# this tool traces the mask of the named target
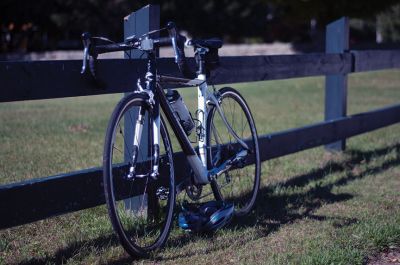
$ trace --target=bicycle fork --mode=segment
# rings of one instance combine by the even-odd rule
[[[157,179],[159,172],[159,167],[160,149],[159,145],[160,137],[160,116],[159,105],[155,103],[154,99],[154,95],[152,91],[147,89],[145,91],[140,84],[140,80],[138,80],[138,93],[142,93],[146,94],[148,98],[146,103],[150,107],[151,111],[149,113],[150,115],[148,124],[145,123],[146,119],[145,114],[145,107],[140,107],[138,112],[134,130],[133,147],[131,157],[132,164],[129,169],[128,178],[141,178],[150,176],[154,179]],[[150,132],[148,138],[148,147],[145,155],[147,160],[152,161],[151,168],[151,172],[147,174],[141,174],[143,175],[136,174],[136,170],[135,166],[137,161],[140,149],[140,145],[145,145],[146,143],[141,142],[143,130],[145,126],[149,126]]]

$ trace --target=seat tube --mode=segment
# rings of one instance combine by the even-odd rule
[[[205,82],[198,87],[198,105],[197,118],[200,122],[203,129],[200,133],[198,139],[198,143],[200,158],[202,162],[203,166],[207,168],[207,156],[206,137],[206,133],[207,111],[206,99],[207,91],[207,83]],[[199,74],[197,78],[201,80],[206,80],[206,76],[203,74]]]

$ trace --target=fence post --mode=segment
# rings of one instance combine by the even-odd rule
[[[327,121],[338,118],[347,116],[347,74],[336,74],[334,75],[327,75],[325,85],[325,121]],[[343,17],[327,25],[326,30],[326,53],[343,53],[349,49],[349,26],[347,17]],[[326,149],[332,151],[344,151],[346,143],[344,139],[324,146]]]
[[[158,5],[148,5],[132,13],[124,18],[124,39],[133,35],[140,36],[152,30],[160,29],[160,9]],[[125,120],[124,135],[130,141],[124,147],[124,156],[125,162],[129,161],[132,158],[128,155],[133,151],[126,148],[133,148],[134,126],[128,119]],[[152,198],[143,198],[143,196],[138,196],[126,199],[125,200],[125,207],[135,213],[137,213],[140,205],[151,205]],[[125,59],[145,58],[141,51],[133,50],[129,54],[124,54]],[[149,134],[149,125],[146,117],[142,135],[145,136]],[[148,150],[147,137],[142,137],[141,148],[143,150]],[[138,113],[131,113],[131,117],[136,117]],[[136,83],[132,84],[132,90],[135,89]],[[142,200],[146,202],[142,204]],[[142,152],[141,154],[147,155]],[[152,35],[156,37],[156,34]]]

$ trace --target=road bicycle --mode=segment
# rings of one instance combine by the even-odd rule
[[[82,35],[84,45],[83,74],[88,68],[96,79],[97,56],[103,53],[119,51],[141,50],[147,57],[147,71],[143,78],[138,79],[136,90],[122,98],[115,108],[109,121],[105,139],[103,159],[103,181],[107,206],[113,228],[126,251],[133,256],[146,257],[153,251],[164,246],[169,235],[173,223],[176,200],[183,193],[196,202],[207,196],[214,196],[215,200],[234,203],[235,216],[242,216],[250,212],[255,202],[260,184],[260,155],[256,127],[248,105],[242,96],[234,88],[226,87],[219,90],[207,84],[208,75],[219,65],[218,49],[222,47],[222,41],[218,39],[196,39],[188,40],[178,32],[174,23],[170,22],[166,27],[145,34],[139,37],[133,36],[120,43],[114,43],[104,37],[92,37],[87,32]],[[161,46],[172,46],[175,53],[175,61],[183,77],[168,76],[158,73],[156,51]],[[165,120],[167,120],[173,132],[190,168],[180,182],[176,183],[173,151]],[[198,103],[194,118],[189,112],[178,92],[164,87],[173,85],[197,87]],[[196,73],[191,69],[186,61],[184,50],[185,45],[194,48],[197,68]],[[193,147],[189,135],[194,133],[198,147]],[[168,37],[155,38],[154,35],[164,31],[168,32]],[[99,40],[112,43],[99,44]]]

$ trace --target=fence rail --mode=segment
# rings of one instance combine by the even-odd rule
[[[105,203],[104,192],[102,185],[102,168],[94,168],[85,170],[43,178],[35,179],[15,184],[0,186],[0,215],[8,217],[1,220],[0,228],[5,228],[23,224],[47,218],[53,216],[97,206]],[[333,142],[342,139],[357,135],[396,123],[400,122],[400,105],[385,108],[334,120],[310,125],[303,127],[261,136],[259,140],[262,161],[268,160]],[[175,169],[176,176],[182,178],[177,180],[178,184],[188,170],[183,153],[174,153],[175,164],[181,165]]]
[[[98,64],[98,75],[102,79],[94,80],[90,75],[80,75],[81,61],[74,60],[64,61],[14,62],[0,62],[0,79],[2,87],[0,102],[82,96],[128,92],[132,91],[138,77],[136,69],[145,67],[145,60],[109,59],[111,60],[100,60]],[[295,55],[221,57],[221,67],[212,74],[211,81],[216,84],[246,82],[326,75],[346,75],[350,73],[393,68],[400,68],[400,50],[350,51],[330,54],[322,53]],[[0,229],[20,225],[58,215],[104,204],[101,168],[94,168],[0,186]],[[350,116],[339,116],[320,123],[260,136],[261,157],[263,161],[326,144],[400,122],[400,104]],[[139,17],[148,21],[151,27],[157,27],[157,6],[148,6],[134,13]],[[178,70],[172,58],[160,58],[158,65],[161,73],[174,75],[178,74]],[[176,170],[178,176],[183,176],[187,169],[183,167],[185,159],[182,153],[174,154],[175,164],[181,165]],[[194,60],[190,59],[189,64],[194,66]],[[125,27],[133,27],[128,22]],[[346,30],[341,31],[346,35]]]
[[[13,62],[0,62],[0,78],[3,89],[0,95],[0,102],[59,98],[116,93],[131,92],[135,87],[136,81],[140,76],[135,69],[145,69],[146,60],[105,59],[98,62],[98,72],[99,80],[95,80],[89,75],[81,76],[80,71],[82,62],[79,60],[51,61]],[[261,81],[336,74],[343,74],[400,67],[400,50],[377,51],[353,51],[340,54],[326,54],[322,53],[294,55],[248,56],[222,57],[220,67],[212,74],[211,79],[214,84],[219,84]],[[172,58],[159,58],[158,63],[160,71],[167,75],[179,75],[179,71]],[[188,64],[194,67],[194,59],[190,58]]]

